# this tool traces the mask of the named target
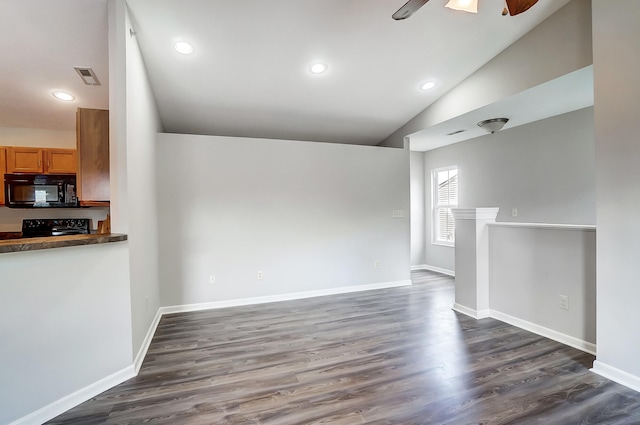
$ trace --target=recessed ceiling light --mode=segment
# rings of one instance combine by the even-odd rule
[[[57,91],[53,93],[53,96],[60,100],[65,101],[72,101],[76,98],[74,96],[68,93],[60,91]]]
[[[193,52],[193,48],[189,43],[182,41],[180,41],[175,43],[174,47],[177,52],[186,55],[190,54]]]
[[[313,65],[312,65],[310,69],[311,72],[315,74],[319,74],[324,72],[327,70],[328,66],[322,63],[317,63]]]
[[[419,87],[423,90],[429,90],[435,87],[436,85],[436,83],[432,81],[429,81],[424,83]]]

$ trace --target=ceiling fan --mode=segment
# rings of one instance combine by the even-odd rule
[[[524,12],[537,3],[538,0],[506,0],[506,6],[503,10],[502,15],[504,16],[508,14],[514,16]],[[408,18],[429,1],[430,0],[410,0],[391,16],[396,20],[402,20]],[[445,6],[457,10],[462,10],[474,13],[477,13],[477,6],[478,0],[450,0]]]

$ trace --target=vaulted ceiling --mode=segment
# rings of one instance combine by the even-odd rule
[[[431,0],[409,20],[395,21],[390,17],[406,0],[181,0],[127,0],[165,131],[172,132],[367,144],[378,143],[569,1],[542,0],[526,13],[513,17],[501,17],[502,1],[481,0],[477,16],[444,8],[445,0]],[[74,130],[76,107],[108,108],[107,0],[34,0],[24,1],[0,0],[4,13],[0,13],[2,68],[0,75],[0,126]],[[84,86],[73,66],[92,66],[103,86]],[[174,50],[175,41],[187,41],[195,47],[192,55],[181,55]],[[71,102],[60,102],[50,94],[56,89],[68,90],[77,98]],[[317,61],[329,65],[324,74],[313,75],[308,68]],[[419,86],[428,80],[438,83],[432,90],[422,91]]]

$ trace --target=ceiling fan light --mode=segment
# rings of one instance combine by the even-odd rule
[[[477,13],[478,4],[478,0],[450,0],[445,6],[445,7],[456,10],[465,11],[471,13]]]
[[[508,118],[496,118],[492,119],[488,119],[477,123],[478,126],[490,133],[493,134],[496,132],[501,130],[509,120]]]

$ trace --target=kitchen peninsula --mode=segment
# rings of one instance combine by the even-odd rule
[[[5,253],[29,251],[47,249],[76,246],[101,244],[124,241],[127,240],[127,236],[123,234],[85,234],[83,235],[76,235],[54,236],[31,238],[13,238],[4,240],[0,240],[0,254]]]

